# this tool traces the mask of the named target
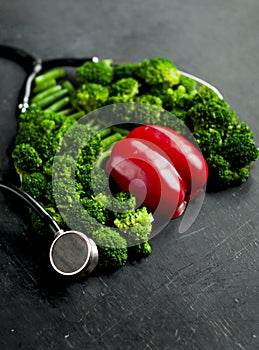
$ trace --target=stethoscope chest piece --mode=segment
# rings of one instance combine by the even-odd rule
[[[80,275],[85,276],[90,274],[97,265],[98,261],[98,250],[95,242],[82,233],[77,231],[61,231],[57,233],[55,238],[51,246],[49,255],[51,264],[55,271],[62,275],[71,276],[76,275]]]

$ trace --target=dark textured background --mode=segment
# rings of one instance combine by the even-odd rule
[[[39,250],[27,241],[24,232],[28,224],[19,211],[23,206],[0,197],[0,350],[93,349],[242,349],[259,349],[259,208],[258,203],[259,189],[259,161],[253,167],[250,179],[245,185],[221,193],[207,195],[199,216],[191,228],[183,234],[178,233],[177,227],[178,223],[174,222],[152,242],[153,254],[141,262],[129,265],[111,275],[90,278],[81,282],[68,283],[54,278],[41,262]],[[195,0],[91,1],[87,0],[63,1],[0,0],[0,44],[15,45],[43,58],[98,55],[101,59],[110,57],[119,62],[133,62],[156,56],[165,56],[173,60],[180,69],[193,73],[216,85],[241,119],[247,121],[255,133],[256,140],[259,145],[258,117],[259,113],[259,41],[258,0]],[[19,67],[5,60],[0,61],[0,161],[1,173],[8,171],[5,152],[16,130],[15,109],[18,93],[25,74]]]

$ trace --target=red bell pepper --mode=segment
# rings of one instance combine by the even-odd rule
[[[186,197],[186,188],[184,182],[170,161],[160,153],[159,147],[157,147],[151,142],[147,140],[140,140],[133,138],[126,138],[117,142],[114,146],[106,166],[107,171],[114,180],[121,190],[131,192],[136,198],[139,206],[141,204],[147,207],[152,213],[168,219],[175,218],[182,214],[186,206],[185,195]]]
[[[178,133],[168,127],[153,125],[143,125],[132,130],[126,137],[149,141],[153,147],[158,147],[161,153],[167,155],[180,175],[184,182],[187,190],[187,200],[192,199],[204,191],[204,188],[208,178],[208,166],[202,154],[194,144]]]

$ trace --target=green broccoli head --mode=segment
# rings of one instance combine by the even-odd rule
[[[229,108],[229,105],[218,96],[213,90],[208,87],[204,85],[202,85],[196,92],[194,96],[192,101],[192,105],[194,105],[200,103],[205,103],[211,100],[214,100],[215,102],[222,103],[222,105],[226,105],[226,108]],[[182,85],[184,85],[183,83]]]
[[[210,128],[218,130],[222,133],[231,125],[238,119],[235,113],[229,109],[229,105],[222,100],[213,98],[208,100],[204,100],[203,102],[199,102],[195,104],[186,112],[185,119],[188,127],[192,130],[196,131],[202,129],[208,130]],[[197,93],[192,100],[191,103],[196,99]]]
[[[99,62],[86,62],[81,66],[76,69],[76,77],[79,82],[86,83],[94,83],[104,85],[106,85],[112,82],[113,78],[113,72],[112,61],[111,59],[107,59]]]
[[[216,154],[217,155],[212,155],[206,159],[208,164],[209,172],[209,178],[207,184],[207,190],[210,192],[216,192],[225,189],[229,187],[241,185],[243,183],[248,179],[249,175],[249,169],[245,167],[236,170],[232,170],[230,163],[226,160],[220,155]]]
[[[39,155],[39,154],[33,147],[28,144],[22,144],[24,143],[16,145],[12,153],[12,157],[13,159],[15,168],[18,173],[23,174],[27,174],[35,172],[37,172],[41,169],[42,165],[42,160]]]
[[[139,85],[138,81],[133,78],[123,78],[113,83],[110,87],[110,95],[112,96],[121,97],[126,100],[124,102],[128,101],[130,99],[139,93]]]
[[[135,99],[135,101],[139,103],[143,103],[157,106],[162,108],[163,103],[160,97],[154,96],[149,94],[146,94],[138,96]]]
[[[179,85],[184,87],[186,91],[186,93],[190,94],[194,96],[195,93],[196,95],[197,82],[194,80],[190,78],[186,77],[182,75],[181,74]]]
[[[109,219],[109,211],[106,207],[102,202],[101,197],[100,199],[98,195],[97,196],[87,197],[83,198],[81,201],[85,209],[90,216],[95,219],[102,224],[104,224],[108,223]]]
[[[65,133],[76,121],[71,118],[60,114],[43,111],[38,108],[31,107],[25,112],[20,114],[19,119],[20,120],[15,142],[16,145],[24,144],[28,144],[36,150],[39,156],[43,162],[47,161],[55,155],[59,148],[60,143]]]
[[[196,141],[199,146],[201,151],[206,159],[208,157],[211,155],[216,155],[220,150],[222,143],[222,138],[220,132],[214,129],[210,128],[209,130],[200,130],[193,133],[193,135]]]
[[[152,250],[152,248],[149,242],[148,241],[129,247],[128,250],[128,260],[130,261],[134,261],[138,260],[151,254]]]
[[[127,64],[118,64],[114,65],[114,81],[119,80],[123,78],[136,78],[136,73],[138,65],[136,64],[129,63]]]
[[[23,190],[29,194],[35,199],[38,200],[42,197],[43,197],[47,186],[47,180],[45,176],[41,173],[37,172],[39,173],[34,173],[27,175],[23,176],[21,186],[22,190]]]
[[[239,134],[233,134],[226,138],[223,143],[221,149],[221,155],[230,163],[232,168],[236,169],[248,166],[258,158],[259,154],[259,149],[255,146],[254,141],[252,138],[247,137],[247,135]]]
[[[185,114],[186,112],[189,108],[190,102],[193,98],[193,94],[191,93],[192,94],[187,93],[186,89],[183,85],[179,85],[176,90],[174,90],[170,93],[165,96],[164,101],[164,105],[166,109],[171,111],[175,116],[181,118],[179,119],[184,119]]]
[[[115,213],[114,225],[121,230],[122,233],[129,245],[135,245],[148,240],[150,234],[152,229],[152,224],[153,218],[152,214],[147,211],[146,207],[142,207],[137,209],[126,212],[120,213]]]
[[[80,200],[80,192],[82,191],[81,186],[81,185],[77,183],[74,179],[61,177],[58,176],[57,178],[53,178],[52,181],[53,196],[57,205],[58,209],[64,214],[66,214],[67,210],[76,203],[81,201]]]
[[[127,244],[125,239],[114,229],[108,227],[102,226],[96,231],[91,234],[91,238],[95,241],[98,246],[99,258],[99,262],[97,268],[99,271],[104,272],[115,270],[122,267],[126,263],[128,255],[127,252]]]
[[[87,83],[82,85],[75,91],[72,101],[73,104],[80,109],[82,109],[86,112],[88,113],[97,109],[104,105],[107,100],[109,96],[109,91],[107,87],[100,85],[102,84],[91,83]]]
[[[180,74],[173,62],[168,59],[164,58],[154,58],[147,60],[142,61],[138,66],[137,71],[137,76],[147,83],[151,85],[156,84],[168,84],[166,85],[171,86],[179,84],[180,78]]]
[[[170,107],[170,105],[168,109],[167,102],[174,91],[174,89],[165,84],[162,83],[158,84],[150,85],[147,91],[147,94],[158,97],[162,100],[163,106],[164,108],[168,110]]]

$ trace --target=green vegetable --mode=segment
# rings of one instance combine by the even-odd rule
[[[45,176],[41,173],[32,173],[28,175],[24,175],[21,188],[26,192],[31,195],[34,199],[39,200],[46,189],[47,187],[47,181]]]
[[[217,155],[210,155],[207,159],[209,170],[209,174],[210,174],[207,185],[207,190],[213,192],[223,190],[229,187],[234,186],[240,185],[248,179],[249,175],[249,169],[245,167],[234,170],[231,169],[231,164],[227,161],[220,155],[216,154]]]
[[[76,77],[79,82],[86,83],[93,83],[97,84],[106,85],[112,82],[113,78],[113,75],[112,60],[108,59],[98,62],[86,62],[81,66],[76,69]]]
[[[254,142],[254,135],[246,123],[238,121],[238,117],[235,112],[231,110],[229,104],[219,98],[216,94],[206,87],[202,87],[194,96],[190,103],[190,108],[185,115],[185,121],[189,127],[206,159],[209,167],[209,178],[207,190],[211,191],[217,191],[242,184],[249,178],[249,168],[254,161],[256,161],[259,155],[259,151]]]
[[[65,76],[65,70],[62,68],[56,68],[58,69],[54,69],[42,74],[37,76],[35,79],[35,85],[38,86],[39,84],[43,84],[43,82],[49,81],[49,80],[61,78]]]
[[[158,84],[165,84],[171,86],[178,84],[180,80],[180,74],[177,69],[173,62],[168,59],[164,58],[153,58],[151,59],[147,59],[142,62],[138,65],[137,71],[136,73],[139,78],[144,81],[149,85]]]
[[[138,94],[139,90],[139,85],[138,81],[132,78],[122,78],[111,85],[110,90],[110,94],[112,97],[117,96],[115,97],[120,97],[126,102],[133,97]]]
[[[241,184],[248,179],[251,165],[258,157],[259,153],[254,141],[253,133],[245,122],[240,122],[238,117],[228,104],[207,87],[200,87],[196,81],[181,75],[173,62],[165,58],[151,58],[136,64],[115,64],[109,59],[98,62],[87,62],[76,69],[76,80],[74,84],[66,78],[64,69],[60,68],[49,71],[36,77],[30,108],[19,116],[19,126],[15,141],[15,147],[12,155],[15,167],[19,173],[23,174],[22,188],[40,202],[61,226],[65,228],[68,224],[74,229],[84,232],[96,241],[99,251],[99,271],[110,271],[121,267],[128,261],[135,261],[150,254],[152,250],[149,241],[152,225],[152,216],[145,207],[136,208],[136,198],[126,192],[121,192],[107,175],[105,165],[114,143],[125,137],[134,126],[135,119],[138,123],[155,125],[160,123],[181,130],[183,123],[190,129],[207,161],[209,170],[208,191],[217,191]],[[107,105],[112,105],[109,123],[113,124],[113,117],[120,116],[121,124],[106,128],[98,119],[85,119],[81,124],[80,119],[90,112]],[[31,212],[32,223],[35,230],[41,234],[46,235],[45,229],[37,215]],[[176,115],[180,120],[174,121],[164,110]]]
[[[42,165],[42,160],[39,155],[37,151],[31,146],[27,143],[17,145],[12,153],[12,157],[15,165],[16,171],[21,174],[26,174],[28,173],[37,171],[41,169]]]
[[[114,81],[121,80],[119,79],[126,78],[133,78],[137,79],[136,74],[138,66],[137,64],[133,64],[130,63],[126,64],[117,64],[113,66],[114,70]]]
[[[75,92],[72,102],[75,106],[82,109],[86,112],[88,113],[104,105],[104,104],[107,100],[109,96],[109,92],[108,88],[99,84],[93,83],[88,83],[80,86]]]

